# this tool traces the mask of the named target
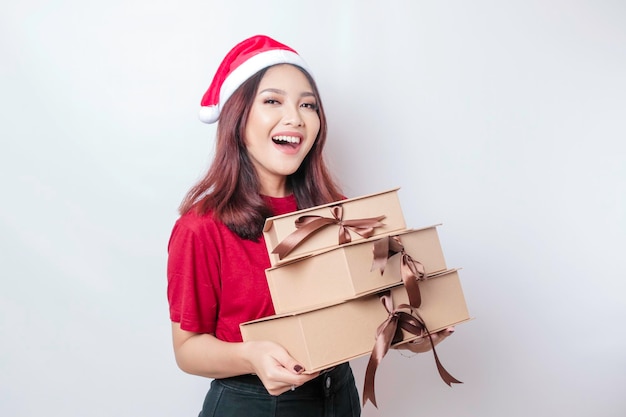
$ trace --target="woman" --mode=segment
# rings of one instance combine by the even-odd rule
[[[358,394],[349,364],[342,364],[326,372],[309,374],[284,348],[273,342],[242,342],[239,323],[275,314],[264,272],[270,265],[262,232],[265,218],[342,199],[343,195],[329,174],[322,156],[327,133],[326,120],[317,88],[305,62],[293,49],[265,36],[254,36],[235,46],[224,59],[202,101],[200,119],[210,124],[218,120],[215,158],[206,175],[187,194],[180,207],[181,216],[174,226],[168,248],[168,296],[175,354],[178,365],[183,371],[213,379],[200,416],[357,416],[361,414]],[[429,350],[430,343],[410,345],[414,352]],[[446,337],[450,330],[434,336],[436,343]]]

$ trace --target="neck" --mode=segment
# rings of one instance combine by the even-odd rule
[[[261,194],[266,196],[273,197],[285,197],[291,194],[291,191],[287,185],[286,178],[284,178],[280,181],[276,181],[271,183],[265,183],[261,184],[260,191]]]

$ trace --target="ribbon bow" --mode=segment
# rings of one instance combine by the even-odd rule
[[[449,386],[453,383],[462,383],[447,372],[441,364],[437,355],[432,337],[423,320],[415,310],[409,305],[405,304],[400,304],[397,309],[393,307],[393,300],[389,291],[388,291],[379,296],[382,302],[389,314],[387,319],[378,327],[377,332],[376,341],[369,360],[366,370],[363,393],[363,407],[369,399],[377,409],[375,394],[375,376],[378,366],[388,351],[391,345],[403,341],[402,329],[417,336],[421,336],[425,333],[428,337],[431,344],[433,353],[438,371],[444,382]],[[404,311],[408,309],[411,313]]]
[[[379,269],[382,275],[387,264],[388,258],[398,253],[401,253],[401,275],[403,283],[408,293],[410,305],[415,308],[419,308],[421,304],[421,295],[418,283],[418,280],[423,280],[425,277],[425,267],[419,262],[406,253],[404,246],[398,236],[389,236],[378,240],[374,243],[373,252],[373,262],[370,270]]]
[[[316,232],[329,225],[339,225],[339,244],[349,243],[351,240],[350,230],[365,238],[371,237],[374,233],[374,229],[385,225],[380,221],[385,217],[384,215],[372,218],[357,219],[351,220],[343,220],[343,207],[340,205],[330,207],[333,217],[329,218],[320,216],[307,215],[299,217],[295,222],[296,230],[283,239],[274,249],[272,253],[277,254],[281,260],[290,253],[290,252]]]

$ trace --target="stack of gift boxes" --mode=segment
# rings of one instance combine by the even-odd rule
[[[447,268],[436,226],[414,229],[407,228],[396,189],[323,205],[268,219],[263,231],[272,267],[265,271],[276,315],[240,324],[243,340],[271,340],[280,344],[311,373],[327,369],[355,358],[372,353],[382,324],[389,321],[395,307],[411,305],[407,313],[418,318],[423,326],[422,333],[398,329],[393,345],[421,338],[428,340],[427,335],[470,319],[457,270]],[[383,294],[392,300],[392,308],[380,301]]]

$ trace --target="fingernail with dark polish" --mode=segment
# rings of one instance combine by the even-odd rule
[[[299,373],[300,372],[303,370],[303,367],[299,365],[295,365],[294,367],[294,371]]]

